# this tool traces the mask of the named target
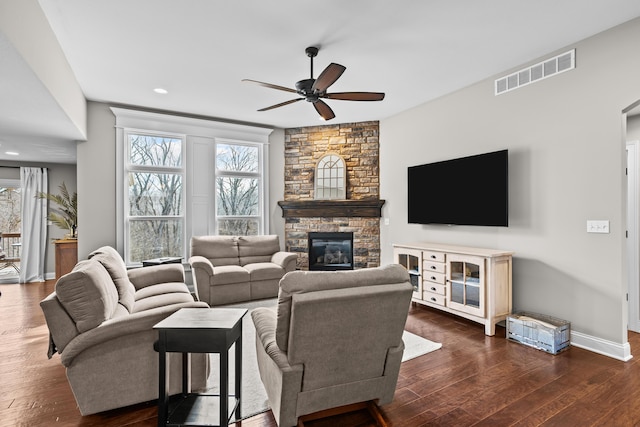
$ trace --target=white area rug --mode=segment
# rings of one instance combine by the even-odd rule
[[[241,392],[241,415],[239,419],[244,419],[269,410],[269,404],[264,388],[260,379],[256,358],[255,337],[255,330],[250,313],[253,309],[260,307],[276,307],[277,299],[269,299],[235,304],[224,307],[233,307],[246,308],[250,311],[243,317],[243,358]],[[441,348],[442,344],[433,342],[406,331],[404,331],[403,338],[405,349],[403,356],[403,362]],[[211,393],[217,393],[219,388],[218,382],[219,374],[219,358],[218,354],[211,354],[212,364],[211,368],[212,372],[207,383],[207,391]],[[229,354],[230,365],[229,370],[230,394],[233,394],[234,372],[233,362],[235,349],[232,347]]]
[[[442,347],[442,344],[430,341],[407,331],[403,331],[403,341],[405,345],[402,361],[405,362],[420,356],[439,349]]]

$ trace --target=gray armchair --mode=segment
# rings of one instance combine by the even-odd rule
[[[286,274],[280,282],[277,311],[267,308],[256,309],[251,313],[256,329],[257,359],[260,373],[275,419],[280,427],[296,426],[299,418],[327,410],[361,403],[371,408],[391,402],[394,395],[404,348],[402,337],[413,290],[407,272],[403,267],[394,264],[383,267],[349,271],[329,272],[294,271]]]

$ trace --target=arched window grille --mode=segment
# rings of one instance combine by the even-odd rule
[[[346,199],[346,182],[345,163],[342,157],[337,154],[332,153],[324,156],[319,160],[316,167],[315,196],[316,199]]]

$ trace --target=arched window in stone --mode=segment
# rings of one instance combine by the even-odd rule
[[[322,157],[317,163],[315,177],[315,199],[346,199],[346,172],[345,163],[342,157],[337,154],[331,153]]]

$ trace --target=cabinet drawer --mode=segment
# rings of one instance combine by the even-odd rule
[[[445,296],[431,292],[425,291],[423,291],[423,300],[428,302],[442,306],[445,306]]]
[[[439,284],[444,286],[446,283],[446,275],[443,273],[441,273],[433,271],[424,271],[424,285],[426,289],[432,283],[434,283]]]
[[[444,263],[445,261],[445,253],[443,252],[439,252],[423,251],[423,260],[426,261],[432,261]]]
[[[444,284],[440,284],[432,282],[428,282],[426,280],[423,284],[423,288],[425,293],[429,292],[434,293],[441,295],[446,295],[446,287]]]
[[[438,262],[433,262],[425,260],[423,263],[423,271],[425,276],[428,276],[431,272],[435,272],[444,274],[445,270],[446,264]]]

